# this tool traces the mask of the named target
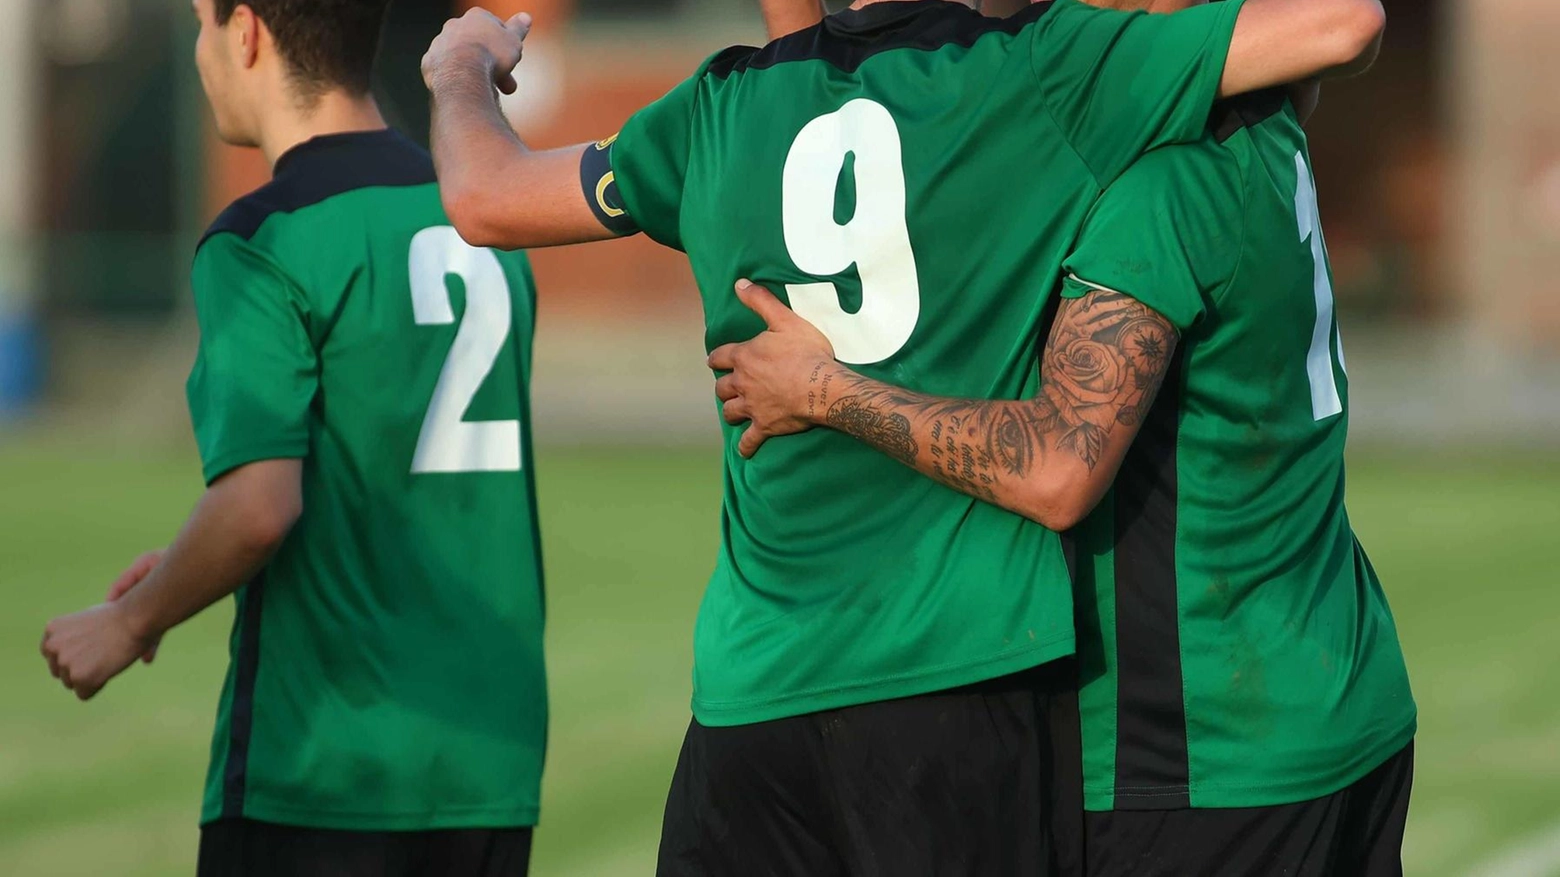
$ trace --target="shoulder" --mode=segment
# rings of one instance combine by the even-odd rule
[[[219,214],[203,234],[197,246],[197,255],[207,252],[208,244],[225,235],[232,239],[223,241],[210,249],[220,250],[233,246],[239,241],[249,242],[268,218],[279,213],[290,212],[288,195],[274,181],[233,202]]]
[[[1173,220],[1179,223],[1226,229],[1243,215],[1245,198],[1244,188],[1245,170],[1239,156],[1224,147],[1210,135],[1195,143],[1163,147],[1146,154],[1131,166],[1101,194],[1097,206],[1116,208],[1142,216],[1149,221]]]
[[[210,239],[225,234],[250,242],[267,222],[276,217],[290,215],[353,190],[374,187],[404,187],[436,184],[436,176],[430,154],[391,131],[321,137],[296,147],[278,161],[272,181],[234,202],[216,218],[203,235],[196,251],[203,250]]]
[[[1094,8],[1072,0],[1045,0],[1033,3],[1008,18],[988,17],[958,3],[929,3],[897,4],[905,8],[869,12],[874,21],[869,28],[849,12],[827,16],[821,23],[760,46],[732,46],[711,57],[701,72],[717,79],[792,62],[821,61],[850,74],[867,59],[894,50],[934,51],[950,46],[970,47],[985,36],[1001,34],[1016,36],[1049,17],[1051,9],[1066,6],[1090,11]],[[896,22],[875,21],[882,16],[898,16]]]
[[[1011,21],[1021,21],[1025,26],[1034,25],[1033,30],[1037,37],[1049,37],[1057,39],[1075,39],[1082,35],[1092,34],[1097,30],[1116,31],[1127,23],[1149,14],[1140,10],[1121,10],[1095,5],[1079,0],[1048,0],[1048,2],[1037,2],[1013,17]]]
[[[208,233],[196,250],[191,273],[191,286],[198,312],[211,308],[221,302],[262,299],[284,300],[301,297],[301,289],[291,276],[272,255],[238,232],[219,229]]]
[[[1089,214],[1078,248],[1096,259],[1146,260],[1162,266],[1172,262],[1184,266],[1199,287],[1217,289],[1232,276],[1241,261],[1245,236],[1247,203],[1242,162],[1210,136],[1197,143],[1165,147],[1144,155],[1099,196]]]
[[[267,186],[236,201],[221,213],[203,235],[196,247],[191,274],[191,283],[197,302],[222,290],[281,280],[291,285],[276,259],[256,239],[257,232],[272,216],[287,212],[286,203],[273,197]]]
[[[735,73],[744,72],[751,67],[758,56],[764,53],[764,48],[744,45],[733,45],[711,56],[702,66],[698,73],[719,78],[724,78]],[[799,34],[794,34],[776,41],[770,45],[782,44],[795,39]]]

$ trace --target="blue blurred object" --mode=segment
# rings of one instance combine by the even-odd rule
[[[37,400],[42,384],[42,345],[41,332],[32,315],[24,311],[9,313],[0,310],[0,421],[13,419],[26,413]]]

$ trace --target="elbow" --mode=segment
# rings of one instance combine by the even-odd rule
[[[504,248],[493,200],[482,188],[465,183],[452,181],[447,183],[441,183],[441,197],[446,216],[461,238],[474,247],[487,248]]]
[[[1064,532],[1072,529],[1082,522],[1091,512],[1100,497],[1092,496],[1087,484],[1074,482],[1069,479],[1059,479],[1047,482],[1026,481],[1014,511],[1056,532]]]
[[[1056,532],[1066,532],[1081,524],[1091,510],[1081,503],[1062,500],[1049,505],[1039,517],[1033,519],[1047,528]]]
[[[253,553],[267,557],[274,553],[284,542],[302,514],[301,498],[293,498],[288,501],[273,503],[252,511],[248,516],[244,530],[245,542]]]
[[[1369,68],[1379,53],[1382,38],[1386,24],[1386,14],[1380,0],[1340,0],[1342,6],[1338,20],[1334,28],[1335,42],[1334,73],[1345,75],[1359,74]]]

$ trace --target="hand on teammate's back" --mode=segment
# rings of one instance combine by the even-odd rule
[[[723,417],[733,425],[750,422],[740,441],[738,451],[750,459],[768,438],[807,431],[814,425],[808,418],[827,409],[828,371],[836,364],[832,344],[818,329],[780,302],[769,290],[742,279],[736,285],[737,296],[744,305],[764,319],[767,330],[745,343],[723,345],[712,352],[707,363],[711,369],[732,372],[716,380],[717,395],[723,402]]]
[[[496,87],[505,94],[513,94],[517,86],[512,73],[523,55],[523,44],[532,24],[530,13],[520,13],[504,21],[485,9],[474,8],[459,18],[451,19],[431,44],[421,63],[425,83],[431,90],[441,70],[477,64],[489,72]]]

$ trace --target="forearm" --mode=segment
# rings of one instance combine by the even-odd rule
[[[442,70],[432,80],[431,145],[445,211],[462,237],[475,246],[516,249],[578,243],[615,236],[595,219],[581,193],[579,166],[583,146],[538,152],[530,150],[513,130],[501,111],[490,73],[476,61]]]
[[[1090,462],[1066,450],[1063,418],[1046,391],[1024,402],[943,398],[912,392],[861,376],[836,362],[820,365],[809,394],[809,421],[849,435],[957,491],[1061,530],[1071,527],[1100,497],[1090,494]]]
[[[1094,508],[1111,484],[1157,395],[1179,338],[1173,326],[1161,315],[1123,293],[1100,289],[1061,304],[1042,359],[1040,389],[1032,400],[1014,401],[947,399],[907,391],[863,377],[830,360],[818,364],[807,381],[806,421],[850,434],[953,489],[1028,517],[1058,531],[1072,528]]]
[[[215,485],[201,498],[182,530],[165,553],[161,562],[120,600],[134,630],[144,640],[149,642],[245,585],[264,567],[286,536],[301,509],[295,480],[289,485],[287,476],[298,477],[298,461],[266,461],[253,467],[274,467],[282,477],[267,484],[246,476],[244,484]]]

